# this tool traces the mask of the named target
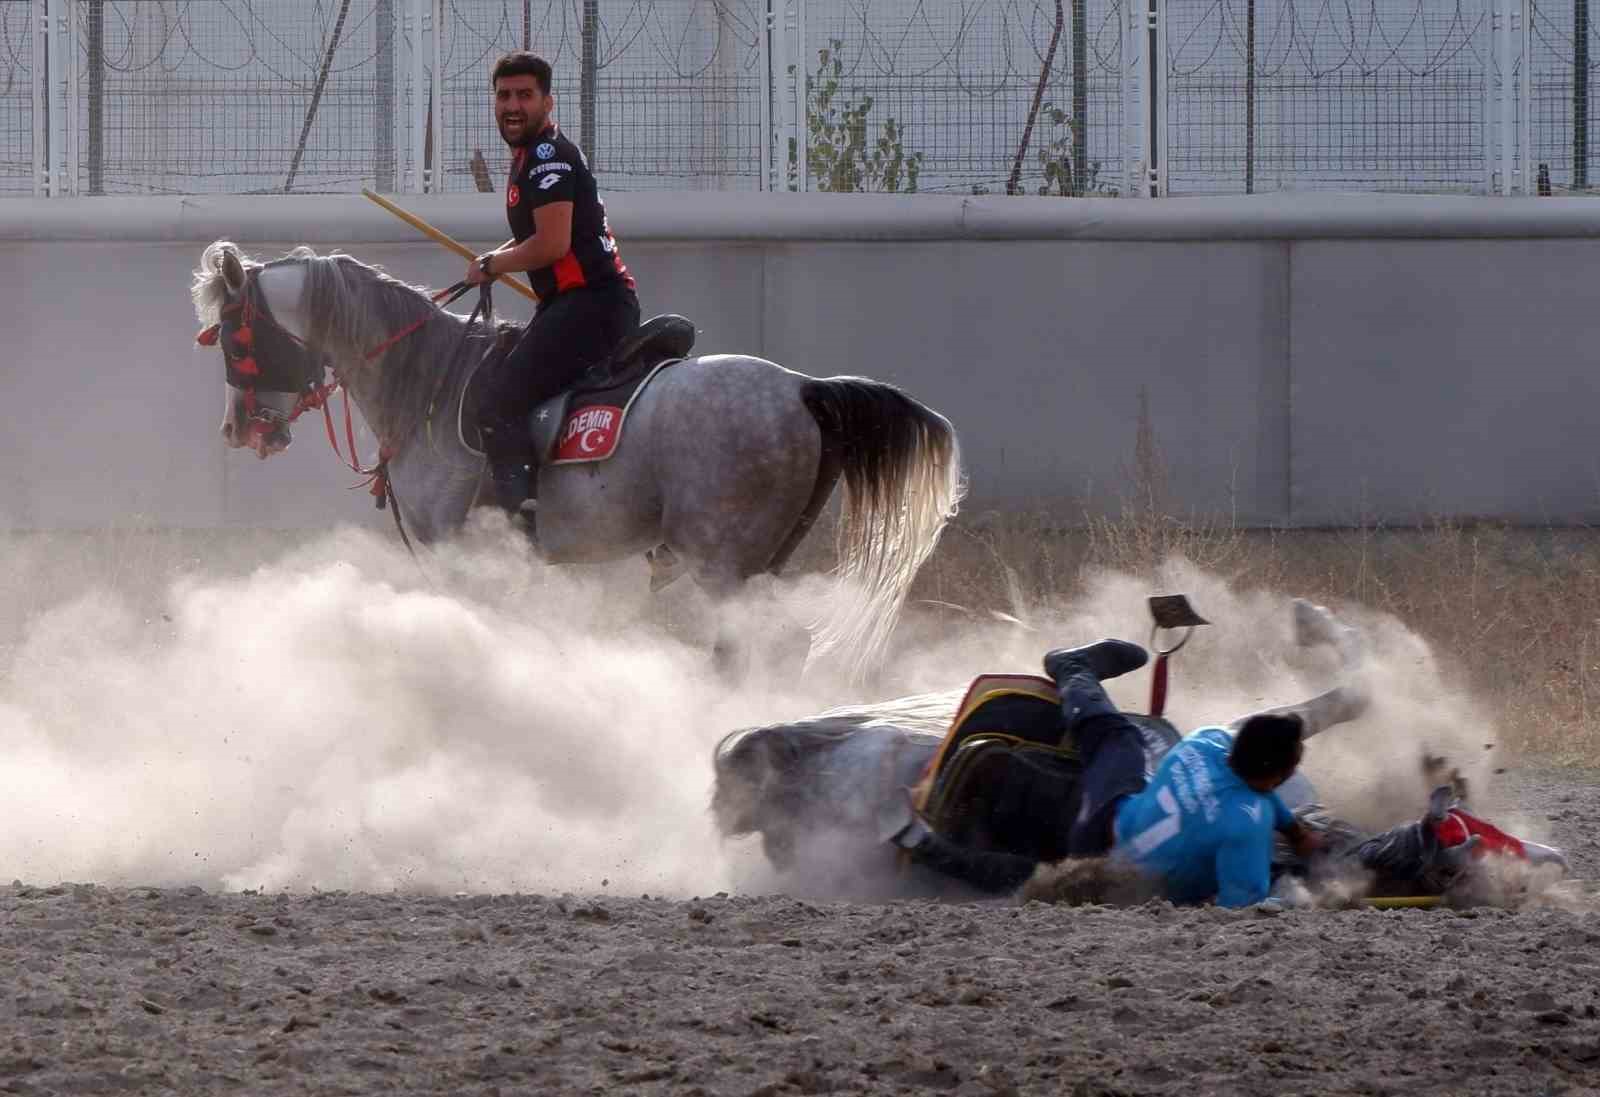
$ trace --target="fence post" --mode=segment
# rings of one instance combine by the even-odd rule
[[[1520,190],[1526,195],[1536,195],[1536,170],[1532,162],[1532,124],[1533,104],[1531,73],[1533,64],[1532,41],[1532,7],[1535,0],[1516,0],[1518,43],[1520,56],[1518,90],[1518,152],[1520,164]]]
[[[795,189],[803,192],[810,190],[808,157],[809,131],[809,62],[807,54],[806,21],[806,7],[808,0],[792,0],[795,12],[796,45],[793,83],[794,93],[794,122],[796,157],[796,176]]]
[[[1247,0],[1246,26],[1245,149],[1245,191],[1247,195],[1254,193],[1256,146],[1256,0]]]
[[[1165,35],[1160,0],[1136,0],[1147,5],[1144,24],[1146,107],[1146,130],[1144,147],[1146,162],[1146,183],[1150,197],[1165,197],[1168,189],[1167,141],[1167,89],[1165,79]]]
[[[1144,138],[1147,109],[1145,105],[1148,84],[1144,62],[1145,50],[1143,46],[1145,21],[1144,0],[1122,0],[1121,38],[1120,42],[1122,125],[1119,137],[1125,192],[1129,197],[1148,197],[1148,185],[1145,177]]]
[[[46,46],[48,27],[48,16],[45,0],[30,0],[30,16],[31,66],[30,79],[32,95],[32,160],[33,192],[35,196],[45,196],[48,186],[47,151],[47,118],[48,108]]]
[[[432,36],[431,49],[432,62],[430,103],[432,143],[432,152],[429,180],[429,192],[436,194],[443,193],[445,179],[443,166],[445,161],[443,119],[443,52],[442,45],[444,4],[443,0],[432,0],[431,9]]]
[[[376,143],[373,168],[374,189],[381,193],[395,192],[395,71],[394,0],[375,0],[374,15],[375,98],[374,111],[374,127]]]
[[[1588,0],[1573,0],[1574,15],[1573,96],[1573,145],[1572,188],[1576,191],[1584,191],[1588,185],[1588,113],[1589,91],[1588,81],[1590,20]]]
[[[1494,149],[1495,83],[1494,79],[1495,67],[1494,55],[1495,45],[1494,17],[1496,0],[1480,0],[1480,10],[1484,17],[1480,22],[1481,29],[1475,43],[1474,56],[1480,58],[1482,66],[1482,78],[1480,84],[1480,117],[1479,124],[1483,179],[1480,193],[1493,196],[1496,188],[1496,158]]]
[[[772,190],[773,166],[773,100],[776,90],[776,77],[772,70],[771,29],[771,7],[774,0],[762,0],[763,12],[758,33],[758,65],[761,83],[761,97],[759,121],[759,137],[761,148],[761,161],[759,191]]]
[[[1531,194],[1535,192],[1534,174],[1531,168],[1532,91],[1531,86],[1531,0],[1494,0],[1496,55],[1498,59],[1499,190],[1503,197],[1516,193]]]
[[[47,0],[47,12],[45,41],[46,51],[46,93],[48,126],[46,170],[47,190],[50,197],[58,197],[68,193],[67,182],[68,107],[70,92],[67,57],[70,51],[66,43],[69,28],[68,0]]]
[[[1498,60],[1499,84],[1499,135],[1500,191],[1503,197],[1512,193],[1514,110],[1515,101],[1512,88],[1511,47],[1511,7],[1515,0],[1496,0],[1496,53]]]
[[[420,194],[425,190],[424,159],[426,149],[428,97],[425,91],[423,30],[424,5],[429,0],[410,0],[408,16],[412,66],[411,76],[410,133],[412,175],[408,181],[410,192]]]
[[[597,159],[596,138],[597,52],[598,22],[598,0],[582,0],[580,38],[580,146],[592,165]]]
[[[81,0],[66,0],[66,30],[61,43],[65,62],[64,67],[65,86],[64,101],[66,125],[65,164],[65,192],[75,196],[81,192],[80,163],[83,142],[79,106],[82,83],[78,43],[81,39],[80,26]]]
[[[772,87],[772,118],[769,125],[773,142],[771,190],[788,190],[788,141],[793,115],[786,92],[789,87],[788,74],[787,24],[788,6],[786,0],[768,0],[768,26]]]
[[[105,0],[86,0],[87,6],[85,34],[85,51],[87,55],[87,182],[89,195],[104,194],[104,79],[105,75],[104,30]]]
[[[62,0],[40,0],[44,8],[44,17],[38,30],[43,47],[43,63],[40,69],[40,78],[43,82],[44,120],[43,168],[45,189],[49,197],[61,196],[61,176],[60,165],[64,140],[64,112],[59,84],[60,80],[59,51]]]
[[[1073,194],[1086,197],[1088,159],[1087,144],[1088,133],[1087,48],[1087,29],[1086,0],[1071,0],[1070,7],[1072,75],[1071,99],[1072,115],[1072,142]]]

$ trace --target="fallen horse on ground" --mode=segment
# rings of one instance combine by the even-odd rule
[[[738,730],[724,737],[714,752],[713,814],[723,836],[759,835],[767,861],[794,890],[858,898],[976,897],[982,893],[884,843],[910,796],[917,813],[941,836],[965,849],[1023,856],[1042,866],[1057,865],[1066,855],[1061,822],[1079,812],[1081,761],[1065,735],[1056,683],[1033,675],[984,675],[975,680],[952,708],[952,694],[921,695],[868,707],[836,710],[810,719]],[[1464,781],[1436,787],[1424,812],[1413,822],[1370,836],[1330,812],[1303,770],[1277,791],[1298,822],[1324,836],[1324,851],[1305,861],[1281,841],[1274,859],[1275,895],[1299,895],[1335,879],[1361,878],[1359,890],[1379,902],[1423,902],[1469,891],[1490,854],[1566,871],[1562,852],[1509,834],[1466,809]],[[1300,717],[1306,738],[1358,718],[1369,706],[1360,678],[1364,652],[1360,635],[1324,608],[1297,599],[1292,606],[1297,645],[1331,647],[1340,661],[1341,684],[1302,702],[1265,711]],[[1148,774],[1183,736],[1163,715],[1170,659],[1203,621],[1179,594],[1150,599],[1156,635],[1181,630],[1179,643],[1156,652],[1148,714],[1129,714],[1142,737]],[[1255,712],[1228,723],[1235,730]]]

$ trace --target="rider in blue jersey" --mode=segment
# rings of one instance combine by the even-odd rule
[[[1265,716],[1246,723],[1236,738],[1220,727],[1203,728],[1182,739],[1160,762],[1147,788],[1122,800],[1116,809],[1113,854],[1161,880],[1167,897],[1177,903],[1195,903],[1214,898],[1219,906],[1238,907],[1262,902],[1269,894],[1275,831],[1282,831],[1295,840],[1301,827],[1273,790],[1293,773],[1299,757],[1301,738],[1299,717]]]
[[[1082,760],[1080,811],[1065,824],[1068,857],[1096,857],[1111,853],[1159,881],[1169,900],[1186,904],[1214,899],[1223,906],[1246,906],[1268,898],[1275,831],[1282,831],[1296,851],[1306,855],[1319,845],[1318,838],[1296,820],[1273,791],[1294,774],[1302,755],[1302,724],[1299,716],[1262,713],[1245,720],[1236,730],[1206,727],[1184,738],[1164,756],[1152,776],[1147,774],[1143,740],[1136,726],[1111,703],[1100,682],[1141,667],[1149,656],[1138,644],[1105,639],[1085,647],[1052,651],[1045,656],[1044,667],[1058,685],[1067,732]],[[1037,863],[1026,856],[957,847],[913,815],[889,839],[927,865],[989,891],[1004,891],[1018,886],[1031,875]]]

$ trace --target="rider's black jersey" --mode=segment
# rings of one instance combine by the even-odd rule
[[[532,287],[542,300],[572,289],[622,282],[632,289],[635,285],[610,232],[603,203],[599,198],[595,180],[582,151],[551,123],[532,141],[515,151],[506,194],[508,224],[518,244],[536,233],[534,211],[542,205],[564,201],[573,202],[571,245],[567,253],[550,266],[527,272]]]

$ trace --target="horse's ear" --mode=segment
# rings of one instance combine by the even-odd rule
[[[230,247],[223,250],[220,261],[220,271],[230,293],[236,295],[241,292],[245,284],[245,272],[237,250]]]

